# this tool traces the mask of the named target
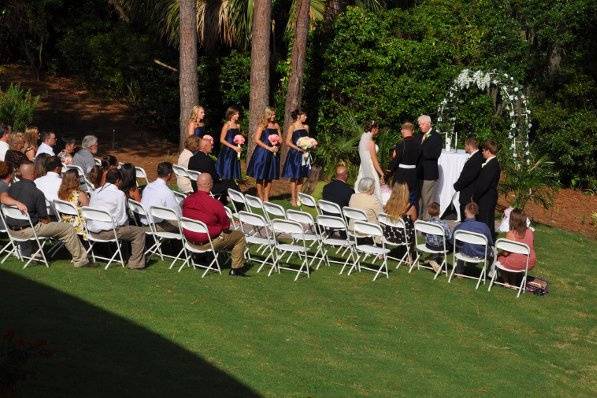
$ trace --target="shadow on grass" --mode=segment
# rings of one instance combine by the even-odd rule
[[[196,396],[255,397],[260,395],[226,373],[218,369],[193,353],[162,337],[130,321],[74,297],[12,273],[0,270],[0,291],[2,295],[0,302],[0,346],[0,396]],[[143,303],[130,303],[138,306],[142,309]],[[28,375],[25,379],[14,381],[24,375]],[[18,355],[7,355],[11,351]]]

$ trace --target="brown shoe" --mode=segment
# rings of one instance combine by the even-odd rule
[[[440,265],[434,260],[430,260],[429,263],[433,269],[436,273],[441,269]]]
[[[88,266],[90,263],[88,259],[86,259],[80,262],[75,262],[73,263],[75,268],[80,268]]]

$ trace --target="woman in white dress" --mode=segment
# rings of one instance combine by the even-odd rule
[[[360,164],[358,175],[355,184],[355,191],[357,189],[359,182],[362,178],[368,177],[374,179],[374,194],[380,202],[382,201],[381,192],[381,185],[384,184],[384,175],[377,156],[377,146],[373,139],[379,132],[379,127],[377,123],[373,121],[370,124],[367,132],[363,133],[360,139],[358,150],[359,150]]]

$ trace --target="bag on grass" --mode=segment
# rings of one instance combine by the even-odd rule
[[[548,283],[546,280],[535,277],[529,276],[526,285],[526,291],[530,293],[537,295],[544,295],[548,293]]]

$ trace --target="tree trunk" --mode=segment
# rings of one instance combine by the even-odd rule
[[[251,58],[250,85],[249,120],[248,145],[247,159],[249,159],[255,147],[253,136],[263,115],[265,107],[269,106],[270,74],[270,47],[271,25],[271,0],[254,0],[253,5],[253,16]]]
[[[298,0],[298,6],[295,29],[295,33],[292,51],[291,60],[290,74],[285,104],[284,121],[283,127],[285,135],[291,123],[291,112],[300,107],[302,96],[302,87],[303,77],[308,35],[309,23],[310,0]],[[289,148],[283,144],[282,149],[280,167],[283,165]]]
[[[183,151],[186,134],[187,121],[190,116],[192,109],[198,102],[197,50],[197,38],[196,19],[195,0],[180,0],[180,23],[179,64],[180,121],[179,151]]]

